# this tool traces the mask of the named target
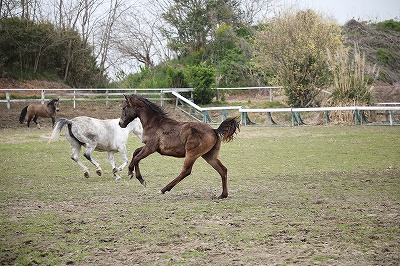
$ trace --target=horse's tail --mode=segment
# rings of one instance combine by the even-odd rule
[[[21,112],[19,120],[21,124],[23,124],[25,119],[25,117],[27,113],[28,106],[26,106]]]
[[[238,118],[236,117],[232,118],[229,118],[223,121],[217,129],[215,129],[216,134],[220,136],[222,140],[228,142],[232,140],[233,140],[235,134],[236,134],[240,131]]]
[[[64,118],[60,118],[55,124],[53,129],[52,134],[48,142],[49,143],[58,139],[62,129],[64,125],[68,124],[69,125],[73,124],[71,123],[73,122],[69,120]]]

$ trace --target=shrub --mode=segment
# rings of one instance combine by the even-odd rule
[[[215,90],[211,89],[215,86],[215,70],[210,66],[206,66],[203,64],[199,64],[201,65],[192,66],[188,68],[188,73],[189,81],[193,84],[194,92],[193,94],[194,98],[194,102],[198,104],[207,104],[211,103],[213,98],[215,95]]]

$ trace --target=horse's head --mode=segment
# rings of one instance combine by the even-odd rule
[[[59,98],[55,99],[54,100],[54,106],[57,113],[59,110],[60,105],[59,100]]]
[[[140,110],[140,103],[135,99],[131,96],[128,96],[124,95],[126,101],[125,102],[122,108],[122,112],[121,117],[119,123],[120,127],[125,128],[126,128],[129,123],[139,116]]]
[[[146,118],[153,117],[168,117],[167,113],[163,109],[163,108],[143,97],[138,95],[131,95],[129,96],[125,96],[126,101],[123,106],[122,113],[119,125],[124,128],[133,120],[138,117],[140,118],[141,122],[146,124],[149,120]]]
[[[55,99],[53,99],[46,105],[49,106],[53,106],[56,113],[57,112],[59,111],[59,98]]]

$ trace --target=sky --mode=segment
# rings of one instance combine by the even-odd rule
[[[302,8],[310,8],[316,11],[318,11],[337,20],[340,25],[344,25],[348,20],[353,19],[360,21],[377,22],[391,19],[400,20],[400,0],[297,0],[296,3]]]

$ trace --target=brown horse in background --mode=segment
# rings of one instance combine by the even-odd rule
[[[52,125],[54,126],[56,114],[59,110],[59,99],[52,99],[47,105],[41,104],[31,104],[25,107],[21,112],[19,120],[21,124],[23,124],[26,116],[28,116],[27,124],[28,128],[29,128],[31,120],[33,120],[40,130],[40,126],[37,122],[38,117],[46,117],[44,118],[50,117],[52,120]]]
[[[133,171],[135,171],[136,177],[144,186],[146,184],[141,175],[138,162],[156,151],[162,155],[185,158],[183,168],[180,174],[159,192],[164,193],[170,190],[177,184],[187,176],[191,174],[193,165],[197,158],[202,157],[220,174],[222,181],[222,193],[218,198],[225,198],[228,196],[227,179],[227,168],[222,164],[218,158],[219,152],[221,145],[221,141],[231,141],[239,129],[239,123],[236,118],[229,118],[222,122],[220,126],[216,129],[205,123],[201,122],[180,122],[169,118],[162,108],[150,101],[140,96],[135,95],[125,96],[126,101],[123,107],[119,125],[124,128],[134,119],[139,117],[143,127],[142,141],[146,145],[135,150],[129,169],[128,175],[133,176]]]

